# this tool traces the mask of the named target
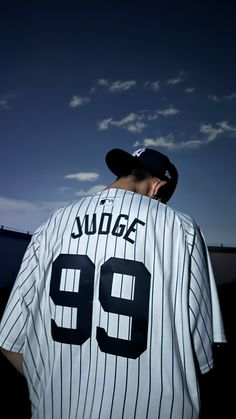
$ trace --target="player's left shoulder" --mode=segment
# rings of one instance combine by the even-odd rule
[[[177,210],[173,210],[175,215],[176,221],[177,219],[180,227],[183,231],[183,233],[187,239],[187,243],[190,244],[191,242],[192,246],[194,242],[196,237],[200,237],[202,236],[201,229],[199,225],[195,219],[191,216],[187,214]]]
[[[166,213],[166,217],[169,218],[174,217],[177,223],[181,224],[185,224],[184,225],[188,223],[190,225],[194,224],[194,220],[189,216],[173,207],[168,203],[167,204],[160,202],[158,202],[159,208]]]
[[[194,229],[198,228],[198,225],[195,219],[191,216],[185,213],[177,211],[177,217],[180,219],[184,226],[188,226],[193,228]]]

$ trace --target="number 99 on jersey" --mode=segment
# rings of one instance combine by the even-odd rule
[[[149,311],[150,281],[151,275],[145,266],[142,262],[114,257],[112,257],[100,266],[99,275],[99,288],[98,297],[103,310],[108,313],[127,316],[131,319],[131,339],[125,339],[109,336],[107,332],[103,327],[96,326],[96,340],[101,351],[110,354],[135,359],[139,357],[147,348],[148,324]],[[55,319],[51,318],[51,336],[54,341],[72,345],[82,345],[91,337],[94,296],[94,289],[96,266],[87,255],[60,254],[53,263],[50,285],[50,296],[55,306],[77,308],[76,328],[61,327],[57,325]],[[132,300],[112,296],[112,287],[115,273],[135,277],[133,295]],[[78,293],[60,289],[62,271],[71,269],[80,271]]]

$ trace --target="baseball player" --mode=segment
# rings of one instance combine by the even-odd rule
[[[199,228],[193,219],[174,210],[166,205],[175,190],[178,178],[177,170],[168,157],[153,149],[143,148],[132,155],[120,149],[113,149],[106,155],[106,163],[117,178],[107,189],[68,205],[52,214],[49,220],[36,231],[26,252],[1,323],[0,334],[0,345],[4,353],[17,369],[26,377],[32,409],[32,418],[44,419],[198,419],[200,410],[198,374],[208,372],[213,366],[212,344],[225,341],[216,287],[205,241]]]

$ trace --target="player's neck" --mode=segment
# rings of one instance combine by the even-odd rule
[[[136,183],[129,177],[123,177],[118,179],[111,184],[107,186],[107,189],[113,188],[126,190],[129,191],[133,192],[137,192],[137,190]]]

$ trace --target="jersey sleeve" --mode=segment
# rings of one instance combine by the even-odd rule
[[[213,357],[212,350],[213,342],[226,342],[216,284],[209,255],[205,240],[200,229],[196,227],[192,245],[190,249],[190,277],[189,300],[189,304],[190,326],[193,339],[193,343],[197,360],[202,373],[208,372],[213,366]]]
[[[18,353],[22,353],[25,339],[25,333],[29,316],[29,308],[34,296],[35,284],[39,275],[38,258],[38,254],[40,245],[39,238],[39,234],[36,232],[33,236],[23,258],[19,272],[15,281],[8,301],[0,324],[0,346],[7,350]]]

